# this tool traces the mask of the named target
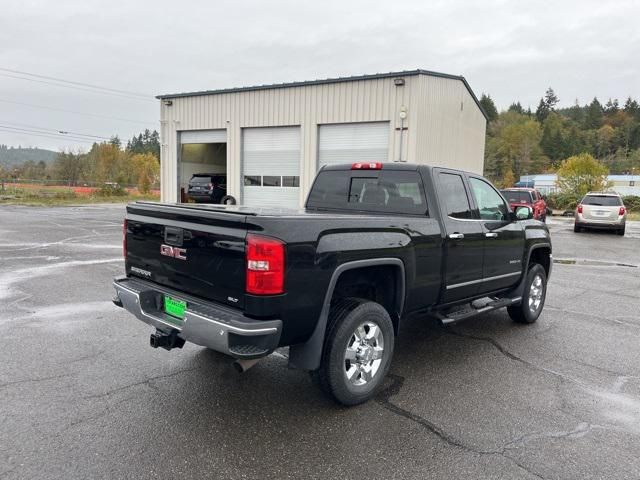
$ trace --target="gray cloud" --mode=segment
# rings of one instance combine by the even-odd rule
[[[105,2],[87,0],[60,2],[11,2],[4,6],[0,22],[0,66],[121,89],[156,94],[420,68],[465,75],[476,93],[488,92],[503,109],[516,99],[534,108],[548,85],[555,89],[564,105],[588,101],[596,94],[600,99],[640,97],[640,31],[633,25],[640,12],[639,1],[555,1],[521,2],[496,0],[479,2],[419,1],[394,2],[366,1],[185,1]],[[0,76],[0,99],[149,122],[149,128],[158,128],[158,103],[99,95]],[[25,107],[0,101],[0,120],[103,135],[117,134],[126,139],[146,125]],[[0,143],[35,145],[52,148],[82,147],[74,142],[2,133]]]

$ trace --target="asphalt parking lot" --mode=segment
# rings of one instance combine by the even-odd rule
[[[551,219],[550,224],[556,261],[543,314],[533,326],[514,325],[503,310],[445,329],[429,321],[414,318],[403,325],[386,388],[370,403],[349,409],[336,406],[315,388],[305,372],[288,369],[283,353],[276,353],[240,376],[227,359],[193,344],[170,352],[148,348],[149,328],[112,304],[111,278],[122,272],[121,231],[122,205],[56,208],[0,207],[0,337],[2,341],[0,369],[0,477],[10,479],[85,478],[507,478],[583,479],[592,478],[640,478],[640,222],[628,223],[626,237],[603,233],[572,233],[572,219]]]

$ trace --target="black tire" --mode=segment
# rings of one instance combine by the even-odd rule
[[[236,199],[232,196],[230,195],[226,195],[220,199],[220,204],[225,205],[235,205],[237,204]]]
[[[518,323],[530,324],[536,322],[543,309],[546,297],[547,278],[545,269],[539,264],[530,264],[527,273],[523,296],[520,304],[508,307],[508,313],[512,320]],[[536,303],[535,292],[532,287],[533,282],[539,278],[541,282],[541,295],[539,303],[535,306]]]
[[[373,397],[380,386],[390,367],[394,346],[394,331],[392,322],[387,311],[378,303],[360,299],[348,298],[339,300],[331,307],[320,368],[311,374],[322,390],[340,404],[350,406],[364,403]],[[353,363],[346,358],[347,348],[352,349],[358,340],[356,335],[358,328],[367,322],[378,326],[383,341],[380,362],[369,380],[359,373],[352,373],[352,381],[347,376],[349,370],[358,372],[361,364],[357,360]],[[367,345],[364,353],[375,350],[372,345]],[[364,365],[373,369],[374,359]],[[374,330],[364,327],[368,335]],[[381,345],[372,338],[371,343]],[[364,364],[368,358],[359,361]],[[366,383],[357,384],[358,380]]]
[[[622,229],[617,230],[617,234],[621,236],[624,236],[625,234],[625,228],[627,227],[623,227]]]
[[[576,233],[580,233],[582,230],[582,228],[578,226],[578,225],[574,223],[574,232]]]

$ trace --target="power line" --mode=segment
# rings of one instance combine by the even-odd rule
[[[138,96],[114,93],[109,92],[105,91],[96,90],[92,90],[88,88],[82,88],[77,86],[71,85],[62,84],[44,80],[40,80],[31,78],[27,78],[5,73],[0,73],[0,76],[23,80],[32,82],[45,84],[59,87],[88,92],[98,94],[117,97],[130,99],[133,100],[156,102],[151,97],[147,97],[143,98]]]
[[[1,128],[6,131],[12,131],[18,133],[30,133],[47,135],[53,138],[64,138],[72,140],[77,140],[90,141],[93,143],[97,141],[86,137],[79,137],[75,135],[59,134],[46,132],[46,131],[15,127],[0,125],[0,129]]]
[[[7,103],[24,106],[28,107],[68,113],[85,116],[107,119],[115,120],[139,124],[146,125],[148,126],[151,122],[136,120],[122,118],[102,115],[83,112],[74,111],[47,106],[26,103],[3,99],[0,99],[0,102]]]
[[[44,79],[81,86],[89,87],[94,89],[98,89],[112,92],[143,97],[145,98],[149,98],[152,96],[142,93],[129,91],[94,85],[86,83],[68,80],[55,77],[37,74],[16,70],[4,68],[0,67],[0,71],[29,76]]]
[[[6,130],[0,127],[0,133],[10,133],[15,135],[19,135],[29,137],[37,136],[51,139],[55,139],[59,140],[65,138],[65,137],[51,135],[40,133],[31,133],[19,132],[11,130]],[[83,143],[92,144],[96,142],[85,139],[69,139],[76,143]]]
[[[0,124],[7,124],[11,126],[24,127],[32,128],[38,130],[53,132],[59,134],[70,135],[100,139],[106,140],[110,140],[110,137],[107,137],[98,135],[88,134],[77,132],[69,131],[65,129],[53,128],[42,127],[33,125],[0,120]]]

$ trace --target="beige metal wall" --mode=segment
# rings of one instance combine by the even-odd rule
[[[415,136],[417,140],[413,157],[417,163],[460,169],[483,174],[486,120],[471,95],[462,82],[443,78],[421,75],[417,98],[413,99],[418,111],[417,120],[419,131]]]
[[[228,193],[239,198],[241,190],[241,160],[242,128],[248,127],[300,125],[301,130],[301,153],[300,204],[302,204],[317,170],[318,124],[356,122],[389,121],[389,161],[397,161],[399,157],[401,132],[399,113],[404,105],[408,111],[403,125],[409,129],[402,132],[402,160],[410,162],[440,164],[482,172],[485,128],[484,118],[461,81],[415,75],[405,77],[405,86],[394,86],[394,78],[389,78],[249,91],[222,94],[172,98],[172,106],[161,104],[161,185],[163,201],[174,202],[178,200],[177,176],[178,132],[184,130],[227,128],[227,161]]]

